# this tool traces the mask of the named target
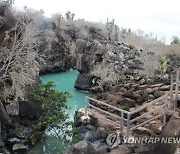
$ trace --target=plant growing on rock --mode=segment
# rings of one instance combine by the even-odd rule
[[[36,141],[44,139],[45,136],[43,136],[45,130],[55,137],[60,140],[64,143],[67,143],[70,139],[72,142],[71,138],[72,136],[76,137],[75,134],[76,131],[73,128],[71,131],[70,127],[73,123],[71,121],[67,121],[68,116],[65,112],[65,111],[68,107],[66,103],[68,98],[72,97],[69,93],[65,92],[60,92],[54,89],[55,85],[54,86],[53,82],[49,82],[46,84],[41,84],[36,87],[30,95],[31,99],[41,104],[42,109],[42,113],[39,119],[34,123],[32,132],[29,136],[29,140],[30,139],[32,143],[35,143]]]
[[[65,16],[67,21],[72,20],[74,19],[75,15],[76,14],[69,12],[71,11],[67,11],[65,14]]]
[[[161,72],[163,75],[167,72],[168,64],[169,60],[170,61],[165,55],[163,58],[162,56],[161,63],[162,61],[161,66]]]
[[[97,65],[97,67],[96,65],[91,73],[95,76],[100,78],[100,80],[98,82],[99,85],[103,87],[105,84],[112,84],[116,82],[118,78],[117,77],[116,73],[114,72],[107,66],[102,67],[101,65]]]
[[[173,36],[173,38],[171,44],[180,44],[180,38],[179,40],[178,36]]]

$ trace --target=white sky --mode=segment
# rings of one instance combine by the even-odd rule
[[[17,8],[21,8],[25,6],[29,8],[33,8],[37,10],[44,9],[45,15],[50,17],[54,13],[62,13],[63,16],[68,10],[74,13],[76,18],[83,18],[86,20],[99,22],[100,21],[105,22],[107,18],[111,19],[115,19],[115,23],[119,25],[119,27],[131,28],[134,30],[138,29],[142,29],[146,34],[151,32],[155,35],[157,35],[160,39],[163,35],[168,40],[174,35],[180,36],[180,0],[88,0],[90,1],[84,0],[15,0],[15,5]]]

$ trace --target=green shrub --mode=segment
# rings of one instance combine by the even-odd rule
[[[32,127],[33,128],[28,138],[32,143],[33,144],[38,141],[45,139],[46,135],[45,134],[45,130],[49,132],[54,132],[50,134],[57,138],[67,145],[68,141],[72,142],[72,138],[76,133],[75,129],[72,129],[72,122],[67,120],[69,116],[65,113],[65,109],[67,109],[68,108],[66,103],[68,98],[72,97],[69,93],[65,92],[61,92],[57,91],[53,88],[56,86],[52,83],[54,82],[49,82],[46,84],[41,84],[36,87],[30,95],[31,99],[40,103],[42,108],[42,113],[39,119],[39,120],[36,121]]]

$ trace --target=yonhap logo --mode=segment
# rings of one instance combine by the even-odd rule
[[[121,136],[121,134],[117,132],[113,133],[112,133],[107,136],[106,141],[106,142],[109,147],[110,148],[114,148],[118,146],[118,145],[122,143],[129,144],[135,144],[133,143],[138,144],[136,143],[141,144],[155,144],[159,143],[163,144],[167,143],[168,144],[180,144],[180,137],[168,137],[152,136],[135,136],[125,137]],[[180,154],[179,152],[178,154]]]
[[[118,146],[121,142],[120,134],[118,133],[112,133],[108,135],[106,139],[106,142],[109,147],[110,148],[114,148]]]

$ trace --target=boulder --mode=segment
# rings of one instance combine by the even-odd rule
[[[79,66],[77,69],[81,72],[83,73],[87,72],[85,73],[89,72],[92,67],[93,60],[93,56],[91,54],[87,54],[85,53],[81,55],[77,60],[78,64],[79,63],[78,67]]]
[[[29,102],[25,101],[21,101],[20,103],[19,101],[19,107],[20,117],[29,117],[27,118],[34,120],[32,119],[36,120],[40,117],[41,113],[41,107],[39,103],[38,102],[28,101]]]
[[[63,153],[65,154],[95,154],[95,150],[91,142],[90,142],[86,140],[83,140],[79,142],[68,149]]]
[[[107,145],[102,145],[104,146],[100,146],[96,153],[99,154],[106,154],[108,152],[107,149]]]
[[[90,87],[90,91],[93,93],[99,93],[103,92],[103,88],[100,86],[95,86],[91,88]]]
[[[119,145],[118,147],[111,150],[112,151],[108,153],[110,154],[130,154],[130,150],[125,146],[123,145]]]
[[[138,103],[142,103],[148,100],[148,95],[149,94],[145,93],[140,96],[139,97],[137,100]]]
[[[178,118],[173,118],[175,119],[171,119],[166,125],[162,131],[163,132],[159,135],[162,137],[176,137],[180,138],[180,119]],[[165,143],[161,144],[163,143],[158,143],[156,146],[155,150],[153,151],[152,152],[152,153],[157,154],[165,154],[165,153],[169,154],[173,153],[171,154],[175,153],[176,149],[179,148],[179,144],[177,142],[172,144]]]
[[[20,139],[16,138],[10,138],[9,140],[8,138],[8,143],[11,144],[20,143],[22,141]]]
[[[148,101],[153,101],[155,98],[155,96],[151,94],[148,96]]]
[[[76,42],[76,47],[75,52],[78,53],[83,53],[85,49],[86,43],[86,41],[81,39],[77,39]]]
[[[18,116],[19,114],[19,102],[15,100],[8,105],[6,107],[8,114],[12,116]]]
[[[86,129],[91,130],[95,130],[95,127],[92,125],[86,125]]]
[[[133,99],[134,98],[133,94],[134,92],[134,88],[131,89],[126,91],[123,95],[125,97],[132,98]]]
[[[86,118],[85,113],[85,109],[83,108],[81,109],[79,109],[79,110],[75,112],[74,119],[74,123],[76,127],[84,126],[91,125],[96,127],[98,124],[97,119],[92,116],[94,115],[91,115],[88,111],[88,115]]]
[[[13,151],[14,151],[18,152],[18,150],[20,154],[23,150],[25,152],[28,148],[28,146],[23,144],[17,143],[19,144],[14,144],[12,150]]]
[[[155,98],[158,98],[164,95],[165,94],[161,91],[156,91],[154,94]]]
[[[146,90],[145,88],[145,93],[150,94],[151,94],[155,91],[151,88],[147,88]]]
[[[89,130],[84,126],[79,126],[81,127],[77,127],[77,132],[80,138],[83,139],[86,137],[86,134]]]
[[[104,139],[107,137],[108,133],[105,129],[104,127],[98,127],[94,134],[93,133],[93,138],[92,136],[93,140],[97,140]]]
[[[80,73],[77,78],[75,84],[74,88],[81,90],[90,90],[90,88],[91,88],[93,84],[92,81],[93,77],[90,75],[84,74],[86,73],[82,74]]]
[[[143,153],[146,153],[150,151],[149,147],[147,146],[141,146],[133,151],[135,151],[135,153],[141,153],[139,154]]]
[[[127,108],[131,108],[135,106],[135,101],[129,98],[121,98],[121,99],[117,101],[117,105],[118,104],[121,106],[127,106]]]
[[[164,85],[160,87],[159,90],[165,91],[169,91],[170,89],[170,85]]]

